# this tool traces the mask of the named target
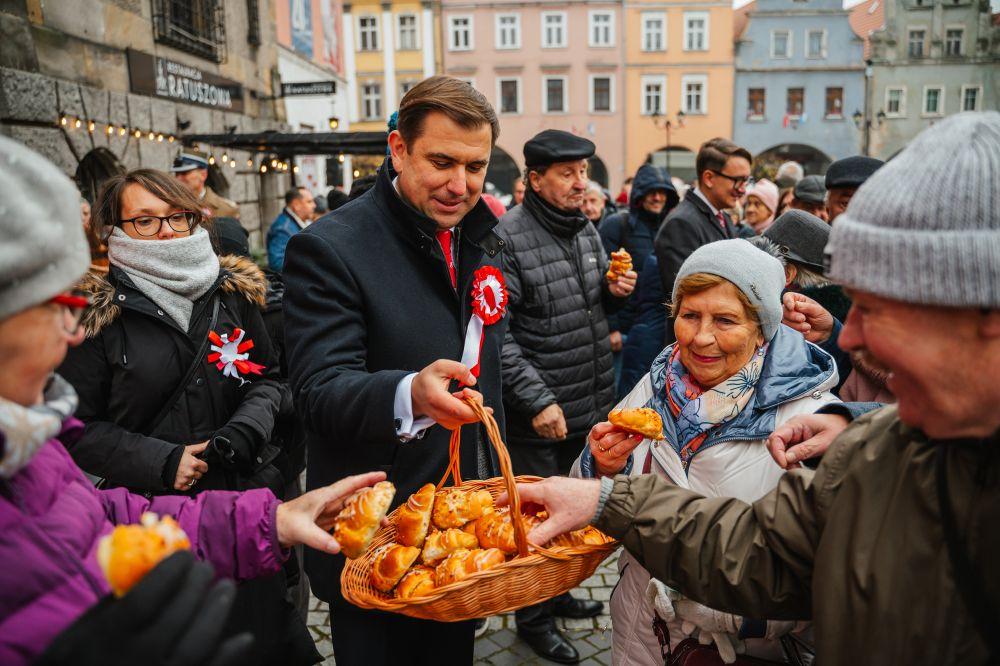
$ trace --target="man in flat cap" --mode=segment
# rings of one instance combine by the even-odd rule
[[[614,401],[614,377],[606,311],[620,307],[634,288],[636,275],[632,270],[613,281],[606,278],[609,262],[598,233],[581,211],[588,182],[588,160],[596,149],[591,141],[560,130],[544,130],[524,145],[526,191],[522,204],[504,214],[496,230],[504,241],[503,270],[509,295],[510,325],[505,337],[501,367],[504,409],[507,415],[507,441],[515,473],[544,476],[567,474],[593,424],[604,420]],[[561,663],[577,663],[579,653],[557,629],[551,615],[580,618],[595,616],[603,610],[600,602],[577,600],[567,594],[517,612],[518,633],[540,656]]]
[[[795,186],[793,192],[793,198],[788,208],[805,211],[827,222],[826,201],[826,190],[823,177],[818,175],[809,175],[801,179]]]
[[[192,151],[185,151],[180,153],[174,161],[170,170],[180,182],[192,192],[202,205],[202,213],[207,217],[222,217],[239,218],[240,214],[237,204],[233,201],[220,196],[207,185],[209,162],[203,154]]]
[[[853,195],[862,184],[885,163],[879,159],[863,156],[851,156],[834,162],[829,167],[825,176],[827,220],[831,225],[837,217],[845,211]]]

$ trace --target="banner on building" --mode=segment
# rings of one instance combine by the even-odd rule
[[[313,57],[313,37],[311,0],[289,0],[290,22],[291,27],[292,47],[296,51],[310,59]]]

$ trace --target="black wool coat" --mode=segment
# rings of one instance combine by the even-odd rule
[[[439,482],[447,467],[450,432],[435,424],[421,438],[403,443],[396,435],[394,401],[397,384],[406,376],[440,359],[460,360],[472,311],[470,292],[475,271],[482,266],[500,266],[501,239],[492,231],[498,220],[480,200],[460,224],[456,290],[452,287],[444,255],[435,237],[436,224],[403,202],[383,166],[372,189],[292,237],[286,251],[284,312],[289,374],[296,406],[307,430],[307,487],[316,488],[353,474],[383,469],[396,487],[395,507],[424,484]],[[500,357],[507,316],[485,329],[478,389],[503,429],[504,418],[500,380]],[[500,473],[482,426],[468,425],[462,428],[461,467],[463,479],[489,478]],[[324,600],[339,599],[338,572],[343,560],[311,551],[307,553],[307,568],[316,594]]]

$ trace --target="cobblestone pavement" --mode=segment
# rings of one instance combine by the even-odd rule
[[[618,551],[603,563],[593,575],[571,592],[577,598],[589,598],[605,602],[605,613],[595,618],[582,620],[558,619],[557,622],[580,653],[582,665],[610,664],[611,650],[611,623],[607,602],[618,577],[617,568]],[[536,657],[530,648],[516,636],[513,613],[492,617],[489,631],[475,642],[475,666],[506,666],[524,664],[549,664],[554,663]],[[316,641],[317,649],[325,657],[324,666],[336,665],[330,638],[329,615],[326,604],[312,597],[308,621],[309,629]]]

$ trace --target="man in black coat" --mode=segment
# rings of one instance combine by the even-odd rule
[[[670,296],[679,268],[690,254],[703,245],[719,240],[739,237],[737,229],[724,209],[734,208],[745,192],[751,173],[752,156],[747,150],[726,139],[716,137],[701,145],[696,158],[697,184],[668,216],[655,238],[654,251],[657,257],[664,293]],[[666,326],[666,344],[674,342],[672,321]]]
[[[503,425],[503,409],[500,388],[500,356],[507,320],[504,315],[482,327],[483,339],[466,346],[466,331],[473,314],[471,291],[484,273],[499,269],[502,242],[492,230],[498,221],[480,199],[491,150],[500,129],[495,115],[485,98],[461,80],[440,76],[427,79],[409,91],[400,104],[398,128],[389,135],[391,155],[380,171],[374,187],[292,238],[285,267],[285,326],[290,375],[297,408],[308,429],[308,488],[323,486],[356,470],[384,470],[396,488],[395,507],[426,483],[438,483],[447,468],[450,429],[477,421],[470,407],[450,392],[473,385]],[[438,623],[353,607],[342,599],[338,580],[345,560],[309,551],[306,565],[315,594],[331,604],[332,641],[338,664],[468,664],[473,660],[474,622]],[[481,425],[462,427],[461,470],[463,480],[498,476],[498,466]],[[390,177],[389,159],[397,177]]]
[[[503,349],[504,400],[508,417],[508,442],[514,473],[547,476],[568,473],[592,426],[605,419],[614,399],[614,381],[605,307],[618,308],[634,288],[636,275],[633,271],[611,282],[605,277],[609,262],[596,230],[581,211],[588,181],[586,160],[594,154],[594,143],[560,130],[545,130],[530,140],[524,147],[527,189],[523,203],[505,214],[497,230],[504,241],[503,265],[510,296],[511,323]],[[551,614],[582,618],[601,613],[601,603],[577,600],[566,594],[546,603],[517,611],[518,632],[542,657],[562,663],[577,663],[578,651],[558,632]]]

